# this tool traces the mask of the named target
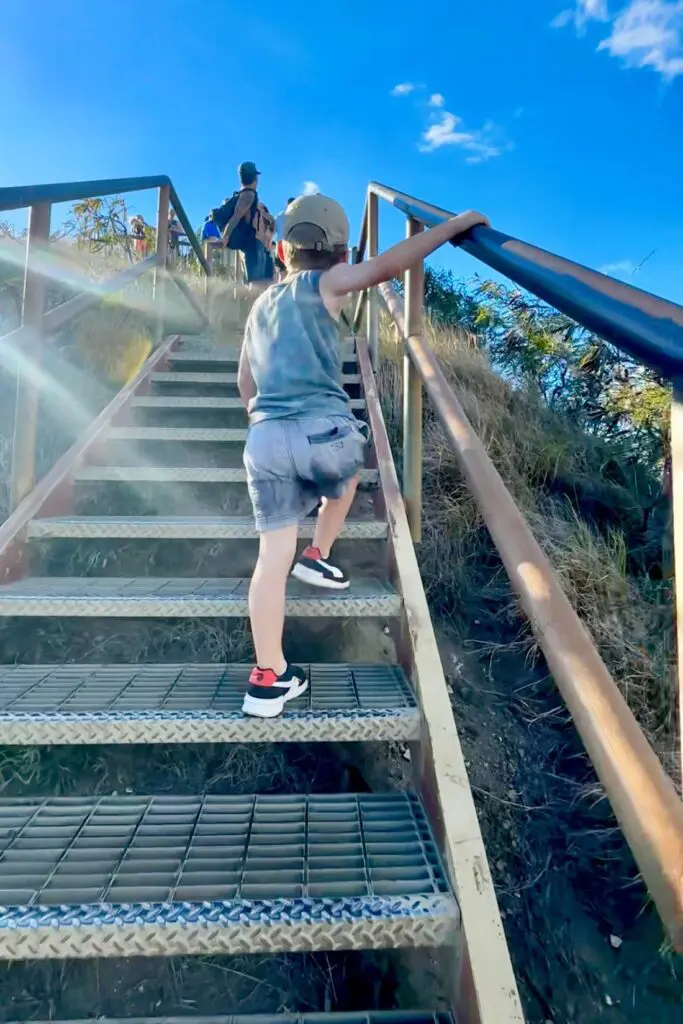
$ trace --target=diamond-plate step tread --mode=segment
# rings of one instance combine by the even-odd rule
[[[350,742],[412,741],[420,737],[420,721],[414,695],[400,667],[377,664],[319,664],[308,666],[310,685],[305,695],[289,703],[282,718],[265,720],[243,716],[241,708],[251,666],[244,664],[205,664],[69,665],[24,665],[0,667],[0,733],[4,745],[145,743]]]
[[[186,346],[180,349],[171,351],[168,355],[168,362],[172,364],[179,363],[235,363],[239,361],[240,355],[240,347],[236,345],[227,345],[223,347],[216,347],[209,349],[194,348]],[[355,342],[343,341],[340,347],[341,357],[345,362],[355,360],[356,354]]]
[[[0,615],[25,617],[34,616],[138,618],[189,618],[244,617],[248,615],[248,580],[235,578],[85,577],[40,577],[19,580],[0,587]],[[317,589],[293,579],[287,583],[286,615],[302,617],[390,617],[400,614],[401,600],[396,591],[385,581],[366,577],[354,581],[347,591],[328,591]]]
[[[220,467],[106,466],[81,466],[74,472],[75,481],[98,481],[154,483],[161,482],[200,483],[246,483],[246,471],[243,467],[229,468]],[[378,471],[373,469],[362,469],[359,474],[361,486],[376,486],[378,482]]]
[[[35,539],[61,538],[88,539],[120,538],[131,539],[175,539],[196,540],[219,539],[229,540],[240,539],[256,539],[258,535],[252,517],[158,517],[149,515],[136,517],[79,516],[33,519],[28,526],[28,537]],[[347,521],[342,528],[339,538],[366,540],[386,538],[388,530],[387,523],[381,519]],[[299,536],[306,539],[312,538],[315,527],[315,519],[300,523]]]
[[[174,797],[125,796],[0,800],[0,959],[25,959],[261,953],[440,946],[456,942],[460,916],[423,809],[414,793],[367,794]]]
[[[202,383],[218,385],[237,384],[237,374],[226,372],[164,371],[151,374],[151,383],[190,383],[197,384]],[[343,384],[359,384],[361,379],[359,374],[344,374],[342,378]]]
[[[164,441],[187,442],[212,442],[245,443],[247,434],[247,428],[220,428],[145,426],[131,426],[129,427],[111,427],[107,433],[107,439],[115,441]]]
[[[453,1024],[453,1015],[444,1011],[394,1010],[396,1011],[344,1012],[335,1011],[315,1013],[289,1014],[244,1014],[225,1016],[202,1016],[117,1018],[97,1017],[98,1024]],[[60,1021],[59,1024],[91,1024],[92,1018],[85,1020]],[[32,1024],[54,1024],[54,1022],[36,1020]],[[23,1024],[10,1021],[9,1024]]]
[[[244,404],[239,397],[183,396],[145,395],[132,399],[131,407],[161,410],[169,409],[186,410],[242,410],[246,412]],[[352,410],[364,410],[366,406],[365,399],[352,399],[348,402]]]
[[[107,433],[107,439],[114,441],[153,441],[164,442],[169,441],[182,442],[223,443],[245,443],[247,436],[247,428],[170,427],[162,426],[130,426],[128,427],[111,427]]]

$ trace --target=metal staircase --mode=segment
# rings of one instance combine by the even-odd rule
[[[415,792],[313,796],[141,796],[0,800],[0,956],[7,959],[96,957],[454,946],[459,931],[459,911],[426,813]],[[311,666],[311,689],[277,722],[248,719],[240,711],[248,665],[9,665],[0,670],[0,726],[5,744],[332,742],[414,742],[420,739],[420,711],[405,669],[398,664],[341,664],[331,661]],[[150,374],[150,392],[129,402],[127,417],[106,426],[91,461],[75,469],[76,515],[32,518],[26,532],[31,544],[49,545],[86,539],[153,540],[172,549],[180,540],[215,539],[226,545],[225,558],[244,565],[243,546],[256,535],[249,515],[171,516],[164,513],[193,481],[218,485],[217,501],[231,501],[221,493],[226,480],[247,491],[240,464],[247,418],[235,392],[237,348],[209,347],[211,335],[174,342],[168,353],[168,370]],[[29,575],[0,586],[0,615],[18,617],[183,618],[247,616],[247,578],[76,576]],[[403,615],[401,596],[386,577],[356,574],[349,592],[320,592],[292,579],[287,592],[288,617],[379,619],[378,632]],[[380,494],[360,495],[343,538],[374,546],[374,563],[385,568],[389,529]],[[79,506],[108,500],[97,491],[111,483],[124,491],[139,479],[152,491],[145,516],[78,515]],[[353,339],[343,345],[346,380],[359,416],[366,408]],[[235,427],[203,426],[205,416],[235,417]],[[378,469],[368,465],[363,482],[376,487]],[[310,536],[313,523],[302,526],[301,537]]]
[[[167,268],[169,203],[186,231],[197,267],[210,278],[211,271],[169,178],[157,177],[0,189],[0,211],[30,206],[22,326],[0,340],[4,360],[18,378],[9,518],[0,527],[0,613],[21,638],[0,656],[0,740],[21,747],[97,744],[315,744],[351,744],[360,764],[373,763],[368,792],[299,792],[173,795],[130,792],[101,796],[0,798],[0,959],[27,960],[399,949],[423,971],[417,950],[427,950],[447,1012],[377,1012],[361,991],[365,1012],[196,1017],[200,1024],[520,1024],[522,1011],[415,550],[421,532],[423,399],[426,394],[476,501],[675,948],[683,950],[683,806],[444,376],[422,332],[423,272],[418,265],[405,273],[405,305],[388,284],[359,297],[353,329],[343,348],[343,380],[356,414],[366,419],[373,439],[360,487],[337,549],[352,578],[351,590],[322,594],[292,580],[287,594],[287,651],[295,660],[311,662],[311,688],[277,720],[246,719],[239,711],[249,666],[204,658],[180,663],[36,664],[19,648],[29,622],[46,622],[77,635],[166,622],[219,621],[224,639],[244,634],[248,581],[257,552],[241,458],[247,423],[235,386],[243,316],[217,342],[198,292]],[[39,364],[45,336],[149,272],[156,336],[152,356],[41,480],[35,480]],[[488,228],[462,241],[464,250],[675,380],[672,426],[674,459],[681,446],[680,388],[683,315],[681,308]],[[45,311],[51,204],[157,188],[156,252],[113,277]],[[379,361],[378,304],[381,299],[403,342],[403,472],[400,486],[374,380]],[[377,255],[379,199],[405,213],[409,235],[444,220],[449,212],[371,182],[355,259]],[[165,336],[167,291],[176,284],[198,325],[191,334]],[[407,756],[409,785],[389,777],[398,742]],[[212,575],[196,571],[191,545],[203,545]],[[300,539],[312,537],[312,523],[304,522]]]

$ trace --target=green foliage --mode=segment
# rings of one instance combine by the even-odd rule
[[[655,372],[639,364],[602,339],[534,297],[510,287],[487,281],[476,289],[475,298],[487,306],[488,322],[485,330],[480,332],[494,367],[513,384],[537,389],[548,408],[567,414],[585,431],[609,438],[619,444],[623,453],[652,468],[662,461],[668,435],[669,387]]]
[[[76,239],[79,248],[87,248],[89,252],[115,254],[132,262],[134,257],[134,240],[128,231],[128,212],[125,199],[121,196],[107,196],[84,199],[74,203],[65,226],[66,233]]]
[[[433,324],[438,327],[463,328],[476,336],[476,345],[485,350],[495,370],[515,387],[535,390],[549,409],[565,414],[585,432],[612,440],[623,455],[651,469],[660,469],[668,448],[669,386],[656,373],[633,360],[568,317],[520,289],[491,281],[472,284],[456,279],[451,271],[428,269],[425,278],[425,307]]]
[[[488,308],[480,302],[475,294],[464,281],[456,279],[451,270],[427,268],[425,272],[425,307],[433,324],[438,327],[457,327],[474,332],[484,329],[488,326]]]

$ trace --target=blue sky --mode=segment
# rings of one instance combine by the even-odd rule
[[[346,205],[356,232],[367,180],[373,178],[453,210],[475,207],[487,213],[497,228],[596,268],[607,268],[640,286],[683,303],[683,0],[477,0],[433,0],[424,9],[404,0],[336,4],[270,3],[239,5],[232,0],[117,0],[113,5],[83,0],[5,5],[0,42],[0,185],[169,173],[194,223],[234,188],[236,163],[253,158],[262,170],[261,196],[274,211],[311,180]],[[484,269],[463,254],[445,252],[436,259],[466,276]],[[380,213],[383,245],[402,235],[401,217],[387,208]],[[154,207],[149,195],[133,203],[149,217]]]

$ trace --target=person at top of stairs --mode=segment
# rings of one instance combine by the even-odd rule
[[[244,713],[273,718],[283,711],[285,703],[305,692],[308,682],[304,670],[287,662],[282,649],[286,581],[295,556],[299,522],[320,503],[313,544],[305,550],[291,572],[296,578],[319,587],[346,589],[350,584],[343,571],[329,561],[331,548],[352,505],[364,456],[365,435],[356,421],[341,382],[339,322],[347,295],[392,279],[448,241],[487,221],[480,213],[467,213],[403,242],[367,262],[348,266],[349,223],[342,206],[324,195],[304,195],[286,207],[283,228],[287,277],[264,292],[255,302],[247,322],[238,373],[239,392],[248,409],[250,422],[244,454],[249,492],[260,537],[259,555],[250,586],[249,611],[257,659],[243,704]]]

